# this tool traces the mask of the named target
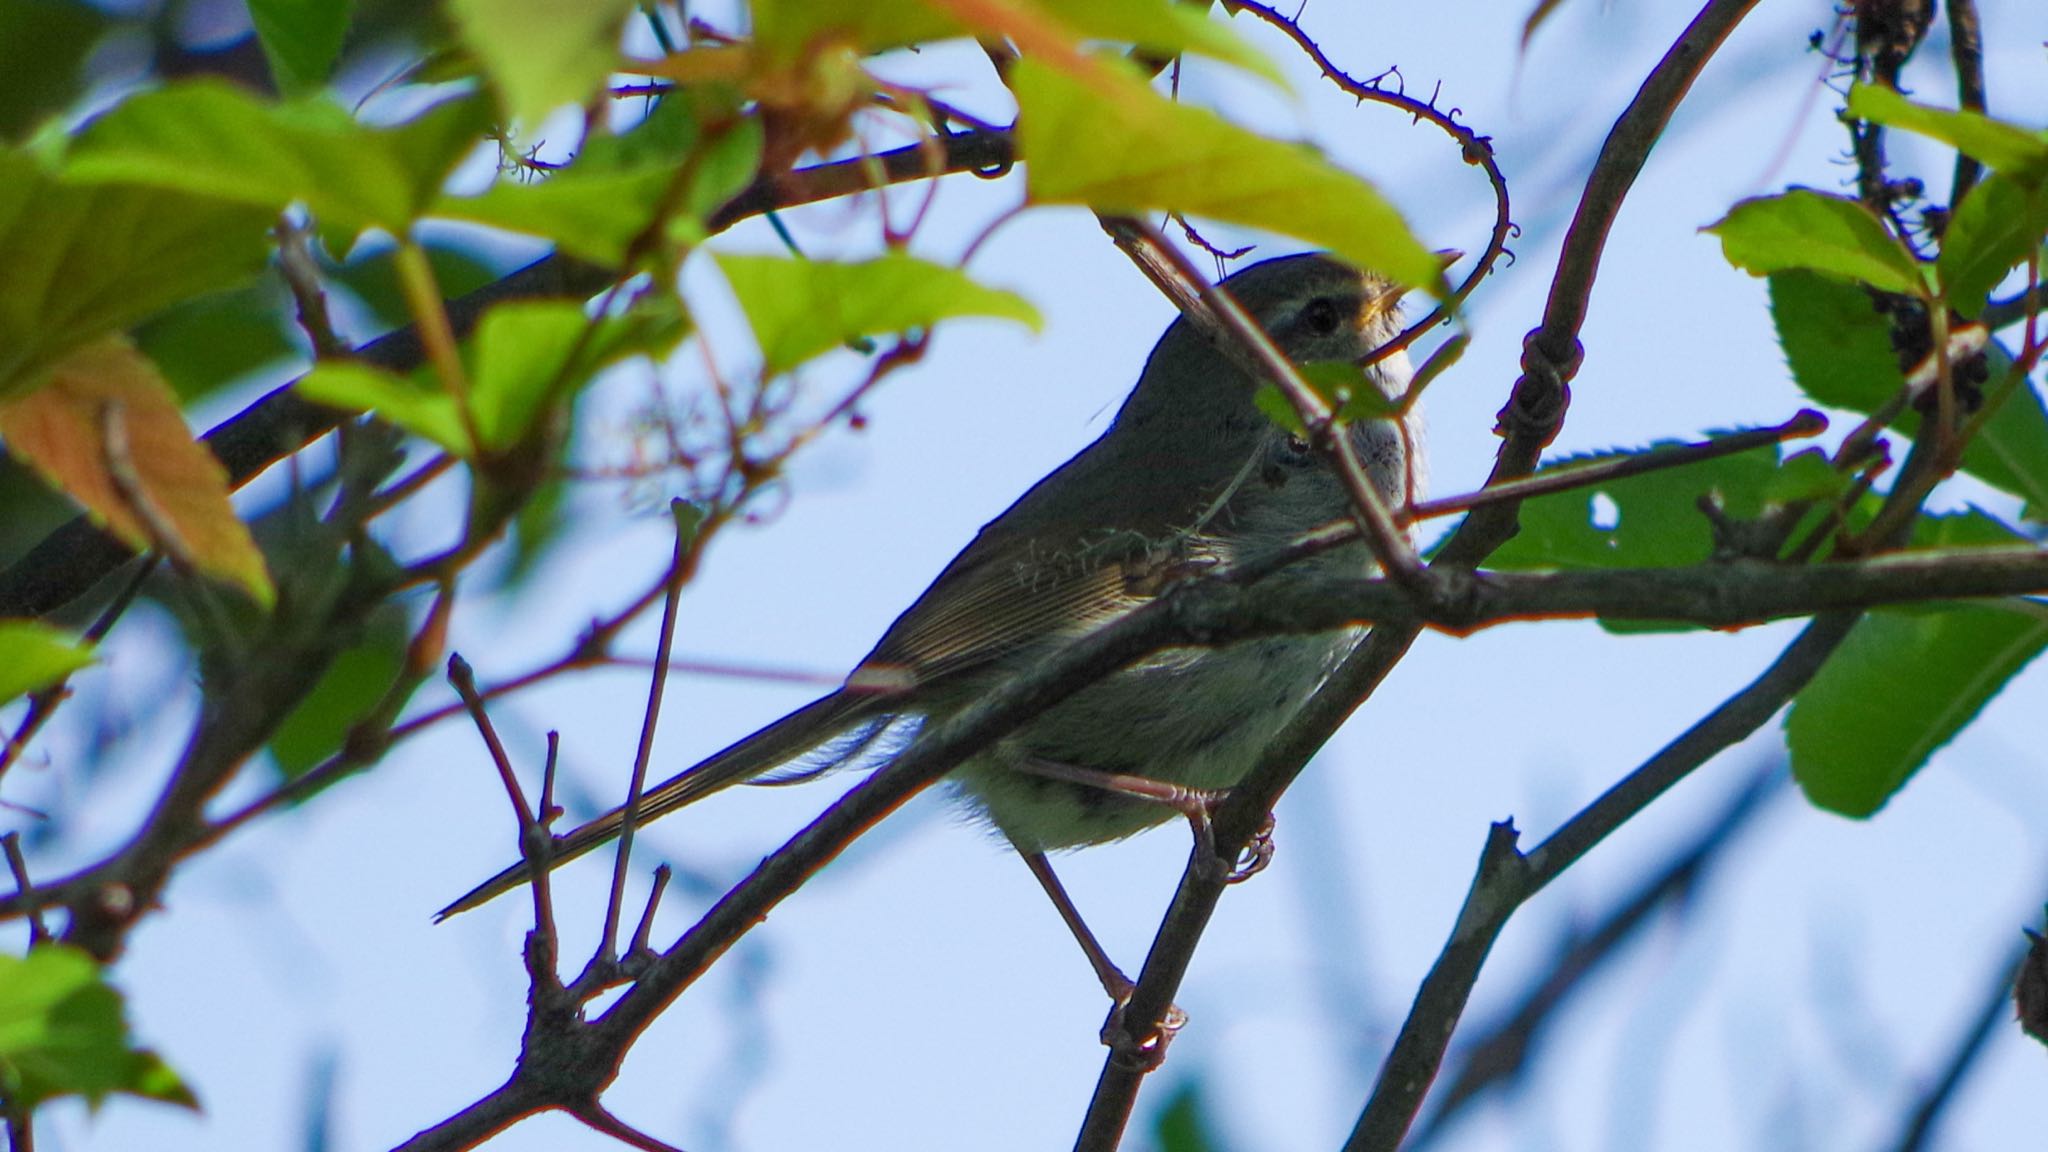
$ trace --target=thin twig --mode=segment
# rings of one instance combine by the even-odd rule
[[[1987,98],[1980,19],[1975,0],[1947,0],[1946,4],[1950,33],[1951,58],[1956,72],[1959,108],[1982,113],[1987,109]],[[1981,175],[1983,165],[1974,157],[1958,149],[1949,199],[1951,209],[1962,202]]]
[[[1546,1032],[1590,984],[1593,977],[1668,906],[1686,901],[1714,867],[1725,861],[1740,832],[1790,780],[1781,757],[1752,777],[1700,831],[1634,890],[1615,900],[1610,911],[1585,929],[1572,928],[1558,957],[1500,1021],[1464,1048],[1458,1072],[1441,1094],[1441,1103],[1407,1146],[1412,1150],[1426,1146],[1490,1089],[1514,1083],[1528,1068]]]
[[[1838,613],[1816,619],[1765,672],[1567,822],[1528,855],[1517,852],[1512,825],[1495,825],[1465,906],[1443,950],[1424,981],[1365,1108],[1345,1145],[1346,1152],[1394,1151],[1400,1147],[1441,1064],[1444,1052],[1494,940],[1513,912],[1597,844],[1699,766],[1759,729],[1807,682],[1848,635],[1860,614]]]
[[[675,521],[675,540],[664,589],[664,604],[653,670],[649,674],[647,699],[623,814],[603,932],[592,961],[593,967],[613,965],[632,843],[665,688],[681,593],[694,574],[701,536],[688,521],[689,506],[680,501],[671,502],[671,513]],[[585,978],[579,977],[576,985],[581,986]]]
[[[3,851],[17,892],[26,895],[33,890],[25,858],[20,847],[20,835],[18,831],[11,830],[0,835],[0,851]],[[41,907],[31,903],[26,910],[29,923],[31,949],[49,941],[51,936],[41,914]]]
[[[1911,1107],[1903,1118],[1899,1138],[1893,1146],[1896,1152],[1917,1152],[1930,1147],[1941,1117],[1987,1049],[1997,1027],[2007,1015],[2014,980],[2026,958],[2029,942],[2024,936],[1993,969],[1986,992],[1933,1081],[1911,1101]]]
[[[1429,313],[1394,337],[1376,356],[1384,357],[1409,347],[1424,332],[1451,317],[1507,251],[1507,245],[1519,231],[1513,222],[1508,182],[1495,157],[1490,139],[1457,122],[1455,109],[1447,112],[1437,107],[1434,100],[1423,101],[1380,85],[1391,72],[1369,80],[1358,80],[1339,68],[1301,26],[1298,14],[1291,18],[1256,0],[1233,0],[1230,9],[1247,12],[1284,33],[1317,66],[1323,77],[1356,100],[1386,105],[1434,125],[1455,140],[1465,161],[1484,170],[1495,198],[1495,220],[1486,246],[1465,279]]]

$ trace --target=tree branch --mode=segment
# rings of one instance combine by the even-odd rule
[[[1808,680],[1851,631],[1859,614],[1837,613],[1815,620],[1756,681],[1724,703],[1587,807],[1526,856],[1517,851],[1512,823],[1494,824],[1466,903],[1443,950],[1424,981],[1365,1108],[1345,1145],[1346,1152],[1398,1149],[1426,1095],[1492,945],[1514,911],[1600,841],[1701,764],[1755,732]]]
[[[934,165],[932,145],[914,144],[875,156],[821,164],[755,183],[713,214],[706,229],[715,234],[746,218],[770,211],[849,195],[890,183],[960,172],[1004,169],[1014,157],[1009,131],[952,132],[935,140],[940,162]],[[38,618],[75,599],[132,558],[132,552],[81,516],[58,528],[0,574],[0,618]],[[236,488],[334,428],[351,414],[306,402],[287,383],[206,433],[203,439],[226,468]],[[545,296],[591,296],[615,279],[613,271],[558,254],[545,257],[453,302],[447,311],[458,337],[468,331],[487,308],[502,301]],[[356,354],[368,363],[395,373],[418,367],[425,353],[415,328],[398,329],[362,347]]]

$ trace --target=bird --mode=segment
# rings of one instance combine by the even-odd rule
[[[1346,516],[1350,500],[1338,476],[1306,440],[1266,416],[1253,398],[1260,384],[1184,316],[1173,321],[1150,353],[1138,382],[1104,433],[989,522],[888,629],[841,686],[644,792],[634,818],[640,826],[736,783],[790,779],[790,764],[825,755],[824,765],[792,773],[801,779],[864,756],[887,729],[910,717],[929,727],[1068,643],[1141,607],[1178,582],[1217,568],[1259,562],[1309,531]],[[1169,647],[1083,688],[956,766],[947,787],[977,816],[1018,850],[1060,907],[1113,997],[1129,987],[1070,912],[1045,854],[1119,840],[1174,818],[1242,780],[1264,747],[1366,633],[1354,626],[1320,634],[1262,637],[1219,647]],[[1364,378],[1394,404],[1379,418],[1351,421],[1345,431],[1369,478],[1392,506],[1417,499],[1423,468],[1420,414],[1402,401],[1411,376],[1404,354],[1376,355],[1400,330],[1401,285],[1318,252],[1260,260],[1219,283],[1292,362],[1362,364]],[[1369,549],[1356,542],[1283,567],[1264,580],[1373,570]],[[554,838],[550,868],[619,836],[623,807]],[[527,880],[522,862],[508,867],[441,911],[438,920],[475,907]]]

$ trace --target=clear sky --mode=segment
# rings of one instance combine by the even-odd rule
[[[1848,823],[1782,793],[1684,913],[1647,933],[1566,1016],[1536,1077],[1453,1133],[1452,1149],[1862,1149],[1881,1145],[2048,892],[2048,784],[2039,737],[2048,677],[2036,669],[1871,822]],[[1789,625],[1725,635],[1617,637],[1577,624],[1505,627],[1465,641],[1429,634],[1281,805],[1274,866],[1227,895],[1179,1001],[1193,1018],[1140,1103],[1146,1114],[1190,1077],[1203,1081],[1232,1148],[1329,1148],[1349,1127],[1419,977],[1444,941],[1491,819],[1543,834],[1760,670],[1793,634]],[[128,1101],[53,1111],[45,1148],[167,1151],[301,1147],[315,1085],[331,1076],[334,1149],[387,1148],[502,1082],[517,1048],[525,987],[517,951],[531,905],[515,897],[437,927],[429,915],[514,854],[514,823],[473,730],[448,723],[310,807],[251,828],[184,870],[118,970],[137,1030],[198,1087],[204,1115]],[[933,796],[920,799],[788,902],[645,1036],[608,1101],[616,1113],[682,1148],[1040,1149],[1068,1146],[1101,1063],[1102,994],[1022,865]],[[1025,293],[1047,316],[1043,336],[992,323],[958,323],[866,406],[866,428],[830,435],[791,471],[786,501],[720,539],[683,604],[680,658],[811,672],[828,681],[849,667],[983,521],[1100,432],[1173,312],[1080,211],[1033,211],[1001,228],[971,265],[978,278]],[[1794,183],[1841,188],[1845,138],[1806,38],[1833,10],[1812,2],[1762,6],[1712,65],[1644,174],[1608,246],[1560,454],[1784,420],[1800,406],[1771,335],[1762,282],[1729,267],[1701,228],[1739,198]],[[1516,196],[1517,258],[1473,299],[1474,347],[1429,397],[1434,493],[1465,491],[1484,477],[1523,333],[1535,324],[1578,185],[1608,126],[1688,15],[1686,5],[1567,3],[1518,56],[1522,6],[1445,0],[1424,5],[1311,4],[1304,25],[1359,75],[1393,66],[1493,139]],[[1388,192],[1431,246],[1481,249],[1491,195],[1442,137],[1387,110],[1358,109],[1247,20],[1238,20],[1293,76],[1293,97],[1195,63],[1183,83],[1189,98],[1249,106],[1257,123],[1310,137]],[[665,518],[595,487],[577,497],[575,539],[524,597],[473,600],[451,639],[487,682],[558,654],[580,625],[655,580],[670,548]],[[1709,766],[1523,911],[1504,937],[1469,1017],[1483,1024],[1579,923],[1629,888],[1778,750],[1775,729]],[[800,788],[737,790],[647,830],[636,894],[657,851],[702,880],[672,888],[660,928],[669,936],[851,781],[841,776]],[[619,672],[577,677],[494,710],[517,759],[537,780],[542,731],[561,729],[567,777],[593,807],[624,792],[645,677]],[[1110,952],[1135,969],[1177,880],[1188,844],[1179,824],[1057,863]],[[655,767],[663,776],[806,701],[822,687],[678,674],[672,679]],[[2043,1050],[2004,1026],[1947,1122],[1948,1148],[2004,1149],[2038,1140],[2048,1072]],[[1994,106],[2048,107],[2048,8],[2023,0],[1984,4]],[[1021,196],[1021,181],[945,181],[917,249],[947,259]],[[1007,101],[969,54],[937,49],[890,65],[907,81],[972,82],[947,97],[1001,121]],[[563,873],[564,953],[580,964],[601,918],[609,857]],[[788,216],[813,254],[861,254],[877,242],[871,216],[833,203]],[[619,459],[637,391],[628,380],[600,396],[581,442],[586,460]],[[752,354],[706,261],[687,273],[721,364]],[[568,1119],[545,1119],[514,1129],[494,1149],[613,1148]],[[130,759],[124,792],[139,806],[189,713],[150,719],[156,752]],[[135,809],[90,812],[70,847],[82,856],[130,828]],[[1909,72],[1926,100],[1952,101],[1939,35]],[[443,541],[452,521],[418,515],[398,527],[413,548]],[[777,241],[757,222],[718,238],[716,250],[773,250]],[[821,390],[845,386],[860,365],[839,354],[805,375]],[[131,686],[165,674],[143,652],[108,673]],[[673,370],[678,390],[704,381],[689,352]]]

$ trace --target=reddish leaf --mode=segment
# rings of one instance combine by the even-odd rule
[[[153,364],[122,337],[105,337],[76,349],[51,369],[46,383],[32,392],[0,404],[0,436],[14,455],[27,460],[50,482],[84,507],[89,515],[135,549],[158,548],[216,578],[236,585],[267,607],[275,593],[260,552],[229,502],[227,476],[212,452],[192,439],[173,394]]]

